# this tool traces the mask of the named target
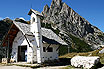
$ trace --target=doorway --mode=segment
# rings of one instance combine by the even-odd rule
[[[27,62],[27,46],[26,45],[24,46],[18,46],[18,62]]]

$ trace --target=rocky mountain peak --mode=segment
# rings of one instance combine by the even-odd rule
[[[66,3],[63,3],[62,7],[61,12],[66,12],[68,15],[70,8]]]
[[[82,45],[81,43],[77,45],[77,42],[75,41],[71,41],[74,40],[70,35],[71,35],[76,38],[77,38],[81,39],[78,41],[82,40],[86,43],[84,44],[88,43],[87,44],[92,46],[90,47],[94,49],[96,46],[96,49],[98,45],[100,45],[104,44],[104,35],[102,31],[101,31],[96,27],[92,25],[85,19],[77,13],[65,3],[63,2],[61,1],[63,0],[52,0],[51,6],[49,8],[48,5],[45,6],[43,12],[42,12],[44,17],[43,22],[44,23],[47,25],[43,25],[49,28],[53,29],[57,31],[56,33],[70,45],[71,43],[71,45],[74,44],[74,46],[86,46],[87,48],[87,45]],[[48,26],[49,23],[49,27]]]
[[[48,13],[50,8],[49,7],[48,5],[45,5],[43,11],[45,11],[41,13],[45,15],[43,16],[47,16],[46,12],[47,13]]]
[[[50,8],[55,8],[56,7],[61,8],[62,4],[62,0],[52,0],[52,2]]]
[[[48,12],[49,8],[50,7],[46,4],[44,7],[43,11],[44,11]]]
[[[52,1],[51,5],[56,4],[58,6],[60,6],[62,4],[62,0],[52,0]]]

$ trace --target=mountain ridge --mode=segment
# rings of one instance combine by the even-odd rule
[[[50,8],[48,5],[44,6],[44,8],[42,12],[42,13],[44,17],[43,21],[42,21],[45,25],[44,24],[45,28],[48,23],[50,25],[52,29],[57,30],[57,28],[59,32],[58,33],[59,36],[63,39],[71,46],[74,43],[70,40],[72,40],[72,38],[70,38],[69,34],[70,34],[75,37],[78,38],[83,41],[89,45],[90,45],[91,49],[93,49],[93,50],[98,48],[99,46],[97,45],[101,45],[104,44],[104,33],[99,29],[95,26],[91,25],[88,21],[77,13],[65,3],[63,2],[61,1],[63,0],[52,0],[52,2],[50,6]],[[60,35],[63,34],[63,36]],[[65,38],[66,36],[66,40]]]

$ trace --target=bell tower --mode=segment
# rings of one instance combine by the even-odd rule
[[[30,25],[30,32],[32,32],[35,37],[37,46],[36,45],[37,49],[37,63],[42,63],[42,57],[43,53],[42,55],[43,49],[42,39],[41,28],[40,17],[43,15],[37,11],[36,11],[32,9],[30,9],[29,13],[27,14],[31,16]]]

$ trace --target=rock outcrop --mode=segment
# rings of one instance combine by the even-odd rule
[[[75,67],[79,67],[80,68],[81,67],[90,69],[91,68],[98,64],[100,61],[100,57],[92,57],[80,56],[76,56],[72,58],[71,61],[71,65]]]
[[[55,32],[70,45],[68,46],[72,46],[69,48],[74,48],[74,50],[76,50],[78,46],[82,47],[80,46],[82,45],[78,45],[78,42],[74,42],[73,38],[70,37],[70,35],[71,35],[76,38],[80,39],[80,40],[85,42],[85,44],[83,45],[86,49],[86,46],[88,49],[89,45],[91,49],[97,49],[98,47],[98,45],[100,45],[104,44],[104,33],[101,31],[96,27],[90,24],[87,20],[82,17],[71,8],[65,3],[60,0],[52,0],[51,6],[49,7],[48,5],[44,6],[44,8],[42,13],[44,17],[42,22],[44,22],[41,24],[45,24],[42,26],[50,28],[58,32]]]

